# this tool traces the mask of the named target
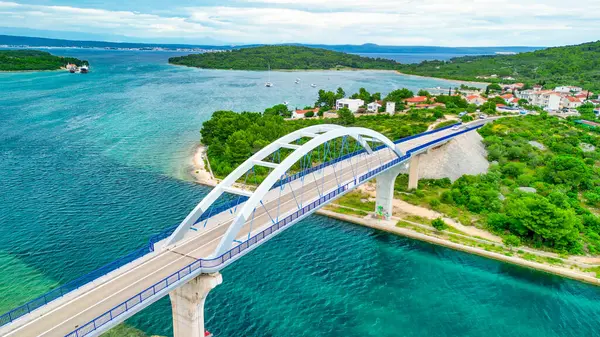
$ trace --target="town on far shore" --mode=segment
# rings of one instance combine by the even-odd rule
[[[480,117],[486,114],[526,114],[532,112],[543,112],[560,117],[580,116],[578,109],[585,104],[593,106],[595,115],[600,116],[600,100],[597,94],[576,86],[558,86],[551,90],[544,89],[542,85],[530,85],[522,83],[505,84],[493,83],[483,88],[474,87],[463,84],[460,87],[445,89],[439,87],[430,89],[420,90],[417,96],[409,94],[399,100],[380,99],[380,95],[375,94],[366,99],[358,93],[350,97],[336,97],[335,105],[331,107],[325,106],[325,112],[318,100],[314,107],[308,107],[293,110],[291,115],[293,119],[321,117],[336,117],[331,109],[338,110],[346,108],[355,114],[384,113],[392,114],[399,113],[405,113],[413,109],[422,109],[451,108],[447,100],[440,102],[439,96],[457,96],[466,101],[471,107],[469,113],[478,112]],[[321,89],[320,96],[325,94]]]

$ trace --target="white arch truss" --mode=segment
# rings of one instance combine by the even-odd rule
[[[249,198],[240,209],[218,245],[215,256],[219,256],[228,250],[241,229],[254,210],[276,182],[299,160],[319,146],[331,140],[346,136],[353,137],[370,155],[372,151],[367,141],[377,141],[382,143],[400,157],[403,155],[392,141],[378,132],[366,128],[350,127],[328,124],[322,124],[307,127],[293,132],[280,138],[259,151],[240,165],[214,188],[194,209],[182,222],[166,241],[165,245],[171,245],[182,239],[205,211],[225,192],[248,196]],[[233,184],[256,165],[274,168],[255,191],[251,192],[234,188]],[[280,164],[262,161],[273,153],[282,148],[294,150]],[[291,144],[295,141],[304,137],[313,138],[302,145]]]

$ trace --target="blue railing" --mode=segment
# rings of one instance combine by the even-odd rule
[[[202,268],[215,268],[225,264],[228,261],[283,229],[329,200],[349,189],[350,182],[325,195],[299,210],[295,212],[252,237],[243,243],[231,249],[222,255],[214,259],[199,259],[181,269],[135,295],[84,325],[65,336],[67,337],[83,337],[100,328],[104,325],[157,294],[177,282]]]
[[[40,307],[84,285],[121,267],[150,252],[154,251],[154,245],[158,242],[168,237],[179,225],[175,225],[164,230],[150,238],[148,244],[112,262],[76,279],[58,287],[41,296],[30,301],[0,316],[0,326],[7,324]],[[273,187],[278,187],[284,184],[300,178],[306,175],[365,152],[365,150],[361,149],[302,171],[279,181]],[[201,215],[198,221],[202,221],[213,215],[215,215],[234,207],[246,201],[248,197],[242,196],[208,210]],[[434,143],[439,142],[465,132],[467,132],[482,126],[480,125],[439,139],[420,146],[407,152],[404,159],[396,158],[389,167],[407,159],[413,153]],[[445,130],[461,123],[457,123],[446,127],[403,138],[393,142],[397,144],[413,139]],[[384,170],[382,169],[376,173],[370,172],[360,177],[360,182]],[[383,145],[373,149],[376,150],[386,146]],[[365,178],[369,173],[371,176]]]

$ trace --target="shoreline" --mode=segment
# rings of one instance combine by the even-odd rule
[[[210,168],[210,164],[206,155],[206,146],[200,143],[195,146],[193,150],[193,154],[190,159],[191,163],[192,170],[190,172],[194,182],[198,183],[202,185],[210,187],[214,187],[218,185],[219,180],[215,178]],[[208,164],[208,169],[205,164],[205,159]]]
[[[527,268],[582,282],[593,285],[600,286],[600,279],[593,276],[574,271],[565,267],[554,266],[532,261],[526,260],[520,257],[513,256],[509,256],[479,248],[456,243],[449,240],[425,234],[406,228],[396,226],[394,220],[382,220],[362,218],[346,214],[342,214],[332,211],[323,209],[319,209],[316,214],[351,223],[357,225],[363,226],[400,236],[406,237],[456,250],[486,258]]]
[[[419,75],[410,74],[401,72],[402,71],[395,71],[399,74],[406,76],[422,78],[431,79],[436,79],[455,82],[463,84],[473,84],[486,85],[492,84],[489,82],[484,82],[472,81],[453,79],[439,77],[435,77]]]
[[[380,69],[358,68],[330,68],[328,69],[271,69],[271,72],[287,72],[291,73],[296,72],[308,72],[331,71],[360,71],[383,72],[389,72],[409,77],[415,77],[429,79],[441,80],[463,84],[489,85],[491,82],[485,82],[462,80],[439,77],[426,76],[404,73],[398,70],[390,69]],[[213,68],[206,68],[184,65],[180,64],[168,63],[169,65],[176,66],[205,70],[235,71],[265,72],[268,70],[237,69]]]

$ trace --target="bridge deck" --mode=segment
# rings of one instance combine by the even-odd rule
[[[216,248],[220,240],[232,222],[232,215],[227,211],[215,216],[206,228],[199,232],[190,231],[183,240],[176,245],[159,251],[142,263],[126,265],[126,269],[96,285],[92,289],[82,288],[73,292],[70,296],[61,298],[54,301],[53,309],[47,310],[39,309],[23,317],[17,322],[2,328],[13,328],[5,335],[22,337],[37,336],[64,336],[84,325],[156,283],[200,258],[209,258]],[[342,172],[335,172],[332,166],[324,168],[321,172],[306,176],[303,182],[299,179],[290,184],[296,193],[292,193],[290,188],[275,188],[265,197],[264,208],[257,208],[253,221],[246,222],[237,240],[245,241],[251,229],[255,232],[272,224],[271,214],[278,214],[282,217],[298,210],[298,200],[308,203],[319,198],[319,194],[326,193],[381,165],[395,158],[395,154],[386,148],[369,155],[363,155],[345,160],[337,164],[343,167]],[[398,145],[403,153],[418,146],[457,132],[448,128],[439,132],[412,139]]]

